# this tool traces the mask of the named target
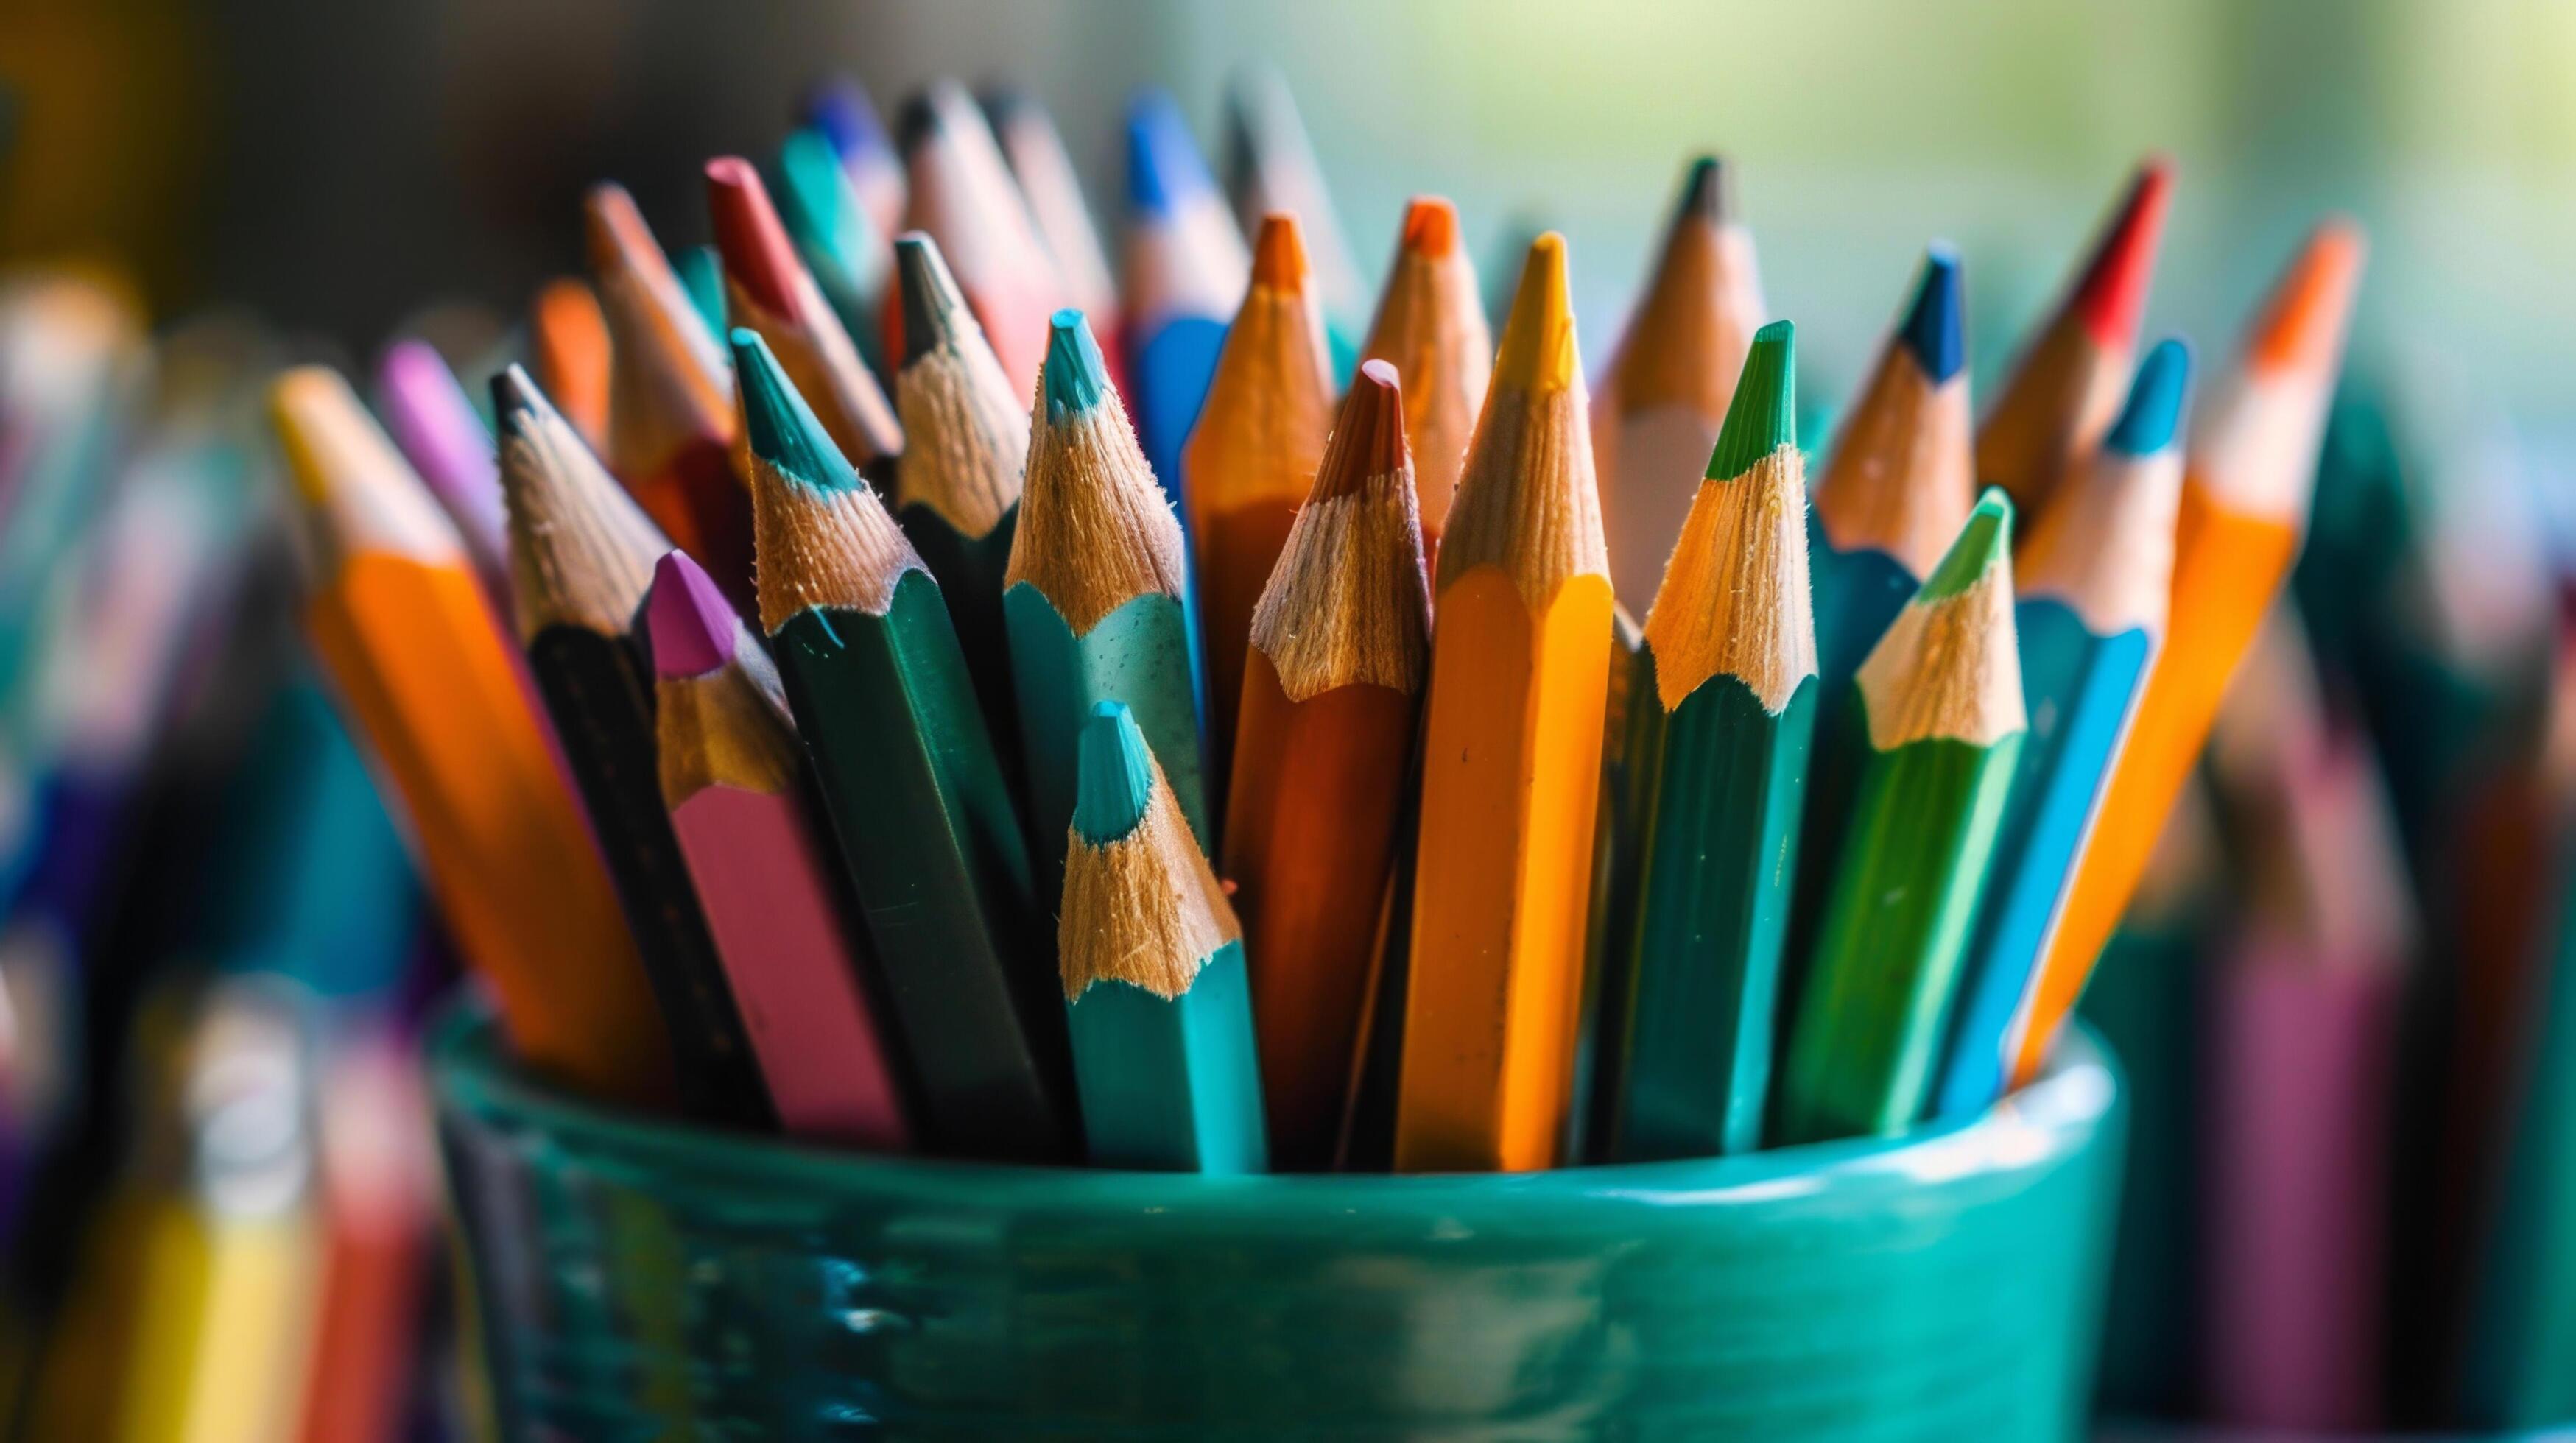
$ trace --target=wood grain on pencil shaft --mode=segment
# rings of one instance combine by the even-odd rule
[[[1427,554],[1435,559],[1474,426],[1483,406],[1492,367],[1493,346],[1472,259],[1460,241],[1456,209],[1443,197],[1416,197],[1408,206],[1389,273],[1361,353],[1365,358],[1386,360],[1396,368],[1405,399],[1405,424],[1415,463],[1415,478]]]

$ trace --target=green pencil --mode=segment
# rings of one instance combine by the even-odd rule
[[[1023,1160],[1061,1160],[1074,1152],[1062,1019],[1049,994],[1042,928],[1021,833],[938,585],[876,497],[841,455],[758,335],[739,329],[732,334],[751,460],[761,616],[873,942],[901,1053],[910,1059],[927,1147],[956,1155]]]
[[[1642,663],[1650,681],[1630,703],[1639,723],[1628,761],[1640,808],[1639,911],[1624,961],[1626,1014],[1616,1050],[1609,1155],[1615,1160],[1649,1160],[1746,1152],[1758,1144],[1771,1063],[1774,999],[1794,873],[1799,819],[1818,692],[1816,648],[1807,571],[1804,468],[1794,431],[1794,330],[1783,320],[1757,331],[1719,437],[1646,621]]]
[[[1266,1168],[1266,1140],[1248,981],[1239,924],[1129,708],[1115,700],[1095,703],[1079,736],[1078,789],[1067,838],[1068,860],[1059,927],[1059,955],[1078,1089],[1093,1163],[1110,1166],[1224,1173],[1258,1172]]]
[[[1898,1131],[1920,1114],[1973,914],[1993,853],[2003,805],[2026,726],[2014,627],[2010,558],[2012,506],[1999,490],[1988,489],[1952,546],[1859,669],[1854,682],[1866,739],[1853,812],[1835,868],[1819,942],[1793,1024],[1782,1088],[1777,1140],[1791,1143]]]
[[[1025,491],[1005,582],[1003,603],[1029,788],[1028,818],[1043,896],[1060,886],[1065,823],[1074,811],[1076,739],[1097,701],[1123,701],[1155,754],[1202,851],[1208,846],[1180,527],[1146,462],[1083,314],[1067,309],[1054,314],[1031,432]]]
[[[887,374],[881,306],[888,280],[888,239],[875,228],[841,165],[837,150],[820,130],[809,127],[793,131],[780,146],[778,212],[798,252],[866,362],[881,375]]]

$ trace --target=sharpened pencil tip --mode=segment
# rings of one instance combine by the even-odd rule
[[[1560,391],[1574,385],[1578,375],[1577,344],[1570,300],[1565,239],[1552,230],[1537,237],[1529,247],[1499,347],[1492,382],[1533,391]]]
[[[793,281],[800,264],[756,168],[744,158],[729,156],[709,161],[704,168],[714,238],[727,275],[765,309],[792,318],[797,317]]]
[[[1094,704],[1078,737],[1076,802],[1071,826],[1084,842],[1098,847],[1131,834],[1141,822],[1152,799],[1153,770],[1147,745],[1126,704],[1106,699]]]
[[[933,80],[906,102],[898,116],[896,142],[902,154],[908,157],[920,146],[941,137],[965,115],[977,114],[970,94],[955,78],[944,77]]]
[[[1693,217],[1714,226],[1726,225],[1735,217],[1733,172],[1721,156],[1703,155],[1691,162],[1676,213],[1676,223]]]
[[[1430,259],[1442,259],[1455,252],[1458,244],[1458,219],[1454,204],[1443,196],[1416,196],[1408,204],[1401,230],[1401,247],[1407,251]]]
[[[801,128],[790,133],[780,146],[779,168],[781,209],[795,235],[814,252],[849,263],[869,251],[868,220],[852,195],[847,174],[829,141],[816,129]]]
[[[1309,500],[1324,500],[1356,493],[1369,478],[1401,472],[1407,460],[1401,385],[1396,367],[1381,358],[1363,362],[1342,402],[1336,423],[1319,466]]]
[[[2266,300],[2247,338],[2248,359],[2265,370],[2318,369],[2329,364],[2338,350],[2366,258],[2367,244],[2360,226],[2346,217],[2333,217],[2317,227]]]
[[[2141,363],[2121,412],[2102,442],[2105,450],[2132,457],[2153,454],[2170,446],[2177,430],[2187,388],[2190,361],[2188,349],[2181,340],[2169,338],[2159,342]]]
[[[818,86],[809,94],[804,110],[804,120],[822,133],[844,161],[853,156],[885,152],[889,146],[872,100],[856,81],[842,76]]]
[[[1294,216],[1286,213],[1272,213],[1264,217],[1254,249],[1250,283],[1294,294],[1303,294],[1310,268],[1300,226]]]
[[[2170,160],[2158,154],[2142,162],[2123,201],[2104,231],[2070,304],[2097,342],[2108,347],[2133,345],[2148,297],[2170,199],[2173,169]]]
[[[1927,250],[1920,281],[1900,332],[1904,345],[1928,379],[1936,385],[1946,382],[1959,372],[1964,363],[1964,312],[1961,264],[1956,251],[1945,242],[1934,242]]]
[[[270,414],[288,461],[287,471],[299,499],[311,506],[326,503],[336,488],[335,457],[341,439],[364,414],[353,391],[337,371],[322,365],[305,365],[284,371],[270,388]]]
[[[910,231],[897,238],[894,249],[901,309],[903,352],[899,362],[905,366],[948,342],[960,327],[973,322],[963,311],[962,296],[935,240],[925,232]]]
[[[726,665],[735,655],[737,616],[710,576],[686,553],[673,549],[658,559],[645,605],[647,629],[657,677],[683,679],[708,675]]]
[[[1917,593],[1912,604],[1927,605],[1965,592],[1992,567],[2007,561],[2011,551],[2014,510],[2008,496],[2000,488],[1988,487],[1977,501],[1961,531]]]
[[[786,376],[765,340],[748,328],[736,328],[729,333],[743,409],[745,439],[752,455],[776,470],[810,486],[829,490],[855,485],[856,475],[804,398]]]
[[[503,437],[526,434],[536,420],[554,410],[540,388],[520,363],[512,363],[493,376],[491,383],[491,399],[497,432]]]
[[[1793,323],[1782,319],[1765,324],[1755,333],[1705,473],[1708,479],[1727,480],[1743,475],[1781,446],[1795,444],[1795,333]]]
[[[1098,407],[1109,388],[1104,359],[1084,313],[1067,307],[1054,313],[1050,320],[1049,350],[1042,366],[1043,388],[1049,421],[1060,421]]]
[[[1131,102],[1126,123],[1128,201],[1133,210],[1153,214],[1169,214],[1188,199],[1215,191],[1214,181],[1180,110],[1167,92],[1150,88],[1140,91]]]

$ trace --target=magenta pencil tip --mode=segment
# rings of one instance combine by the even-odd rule
[[[738,618],[718,587],[702,568],[683,552],[674,549],[660,557],[646,604],[648,633],[657,675],[671,680],[698,677],[717,671],[734,658]]]

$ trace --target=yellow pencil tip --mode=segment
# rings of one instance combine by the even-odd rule
[[[1264,217],[1255,245],[1251,275],[1252,284],[1295,294],[1303,292],[1309,271],[1309,262],[1299,226],[1294,216],[1284,213],[1272,213]]]
[[[288,464],[286,468],[300,501],[317,506],[328,499],[343,461],[352,425],[362,418],[357,399],[342,376],[326,366],[311,365],[292,368],[281,374],[271,388],[271,416]]]
[[[1564,238],[1553,230],[1538,237],[1530,246],[1504,329],[1493,374],[1493,383],[1535,391],[1565,390],[1573,385],[1578,373],[1577,346],[1569,292]]]

